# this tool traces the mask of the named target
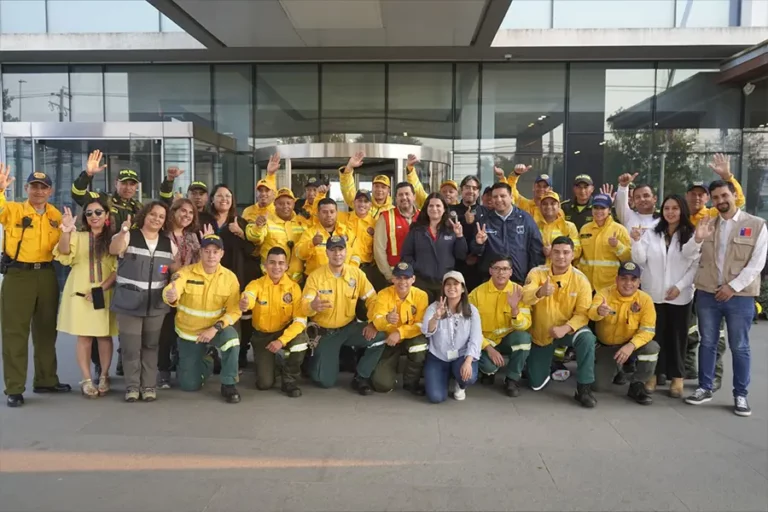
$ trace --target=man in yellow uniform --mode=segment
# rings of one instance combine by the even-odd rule
[[[523,164],[517,164],[514,169],[514,172],[504,179],[504,171],[497,167],[494,170],[500,181],[505,181],[510,187],[512,191],[513,204],[531,215],[537,223],[541,220],[541,213],[539,210],[539,204],[542,197],[548,192],[552,190],[552,178],[547,174],[541,174],[537,176],[534,182],[533,189],[534,199],[527,199],[518,192],[517,185],[520,177],[531,170],[532,166],[527,166]]]
[[[534,392],[541,389],[550,381],[550,370],[555,348],[562,345],[575,347],[577,366],[577,390],[574,397],[583,407],[592,408],[597,403],[592,393],[591,387],[594,381],[595,351],[596,338],[588,327],[588,314],[592,299],[592,291],[589,281],[583,273],[571,265],[573,258],[573,241],[564,236],[552,241],[551,264],[537,267],[528,274],[523,291],[523,301],[532,306],[532,325],[530,332],[533,342],[528,359],[529,383]]]
[[[378,175],[374,177],[372,187],[372,198],[371,213],[375,220],[385,211],[394,208],[391,196],[391,185],[390,178],[385,175]],[[357,189],[354,179],[354,169],[361,166],[365,157],[364,152],[358,152],[350,158],[346,166],[339,169],[340,187],[345,202],[349,208],[354,208],[354,201]]]
[[[621,264],[631,259],[631,243],[627,229],[612,218],[610,210],[611,206],[611,198],[605,194],[599,194],[594,196],[592,203],[592,209],[593,221],[589,222],[583,226],[580,232],[580,238],[582,246],[582,252],[578,267],[588,278],[594,290],[598,290],[611,286],[614,282]]]
[[[66,392],[71,390],[70,385],[60,383],[57,374],[57,364],[55,344],[59,291],[58,283],[52,263],[54,246],[59,242],[62,214],[47,202],[53,190],[51,178],[42,172],[32,172],[24,186],[28,201],[6,203],[5,190],[14,180],[10,175],[10,168],[0,162],[0,220],[4,234],[3,255],[0,264],[4,275],[0,300],[0,321],[2,332],[3,373],[8,407],[23,406],[28,364],[28,343],[31,327],[34,352],[34,368],[33,393]]]
[[[353,212],[338,212],[338,221],[346,226],[349,232],[354,236],[355,244],[351,260],[359,265],[376,290],[380,290],[388,285],[376,266],[374,259],[374,238],[376,221],[371,213],[372,197],[369,191],[360,189],[355,196]]]
[[[531,336],[527,331],[531,325],[531,310],[522,302],[523,292],[522,287],[510,280],[512,273],[512,262],[507,256],[499,256],[492,261],[489,268],[491,279],[474,289],[469,296],[469,302],[475,306],[480,314],[483,333],[482,351],[479,363],[481,382],[487,385],[493,385],[496,372],[502,367],[506,365],[505,392],[510,397],[519,397],[519,381],[531,348]]]
[[[261,263],[262,273],[265,273],[265,263],[268,252],[275,247],[283,249],[287,256],[288,265],[287,274],[289,278],[298,283],[303,279],[303,263],[294,256],[294,248],[307,227],[307,221],[301,216],[294,212],[295,196],[289,188],[281,188],[277,193],[274,204],[275,214],[269,218],[257,217],[256,221],[247,225],[245,233],[248,240],[261,247]]]
[[[339,376],[339,354],[342,346],[355,347],[365,347],[365,351],[357,365],[355,377],[351,386],[362,395],[373,394],[370,378],[384,349],[385,332],[378,332],[371,322],[367,324],[354,320],[357,300],[365,301],[367,310],[371,312],[377,296],[372,286],[360,269],[346,263],[346,240],[339,236],[331,236],[326,245],[328,263],[310,273],[303,292],[302,309],[315,325],[319,336],[310,361],[310,378],[324,389],[332,387]]]
[[[258,181],[256,187],[257,203],[246,208],[243,212],[242,217],[250,223],[256,221],[258,217],[267,217],[274,214],[274,208],[275,192],[277,188],[276,173],[280,165],[280,157],[278,152],[270,157],[267,167],[267,174],[265,178]]]
[[[318,205],[318,222],[307,227],[295,247],[295,256],[304,262],[305,268],[305,275],[309,276],[313,271],[328,263],[326,244],[329,238],[335,235],[346,238],[349,249],[345,251],[347,262],[358,266],[356,261],[350,260],[354,252],[355,242],[354,235],[342,224],[337,220],[337,204],[332,198],[323,198]]]
[[[543,244],[543,252],[549,263],[549,254],[551,250],[551,241],[561,236],[568,236],[574,243],[574,261],[578,262],[582,249],[578,231],[576,227],[572,222],[566,221],[562,211],[558,194],[551,190],[541,197],[539,205],[540,214],[540,219],[537,224],[541,232]]]
[[[323,179],[314,176],[309,177],[305,185],[305,192],[304,197],[300,198],[296,201],[295,208],[296,213],[312,223],[317,222],[317,210],[318,202],[327,196],[328,186],[327,182]]]
[[[275,382],[275,359],[277,354],[282,354],[283,361],[281,390],[290,397],[299,397],[303,394],[296,383],[300,375],[300,369],[308,346],[305,331],[308,319],[300,314],[301,291],[297,283],[291,280],[286,273],[288,267],[287,254],[281,247],[272,247],[265,257],[266,265],[266,275],[248,284],[240,299],[240,307],[242,311],[253,310],[253,321],[254,332],[251,339],[254,349],[254,356],[256,368],[256,387],[261,390],[271,389]]]
[[[644,384],[654,375],[660,348],[655,340],[656,311],[652,298],[640,289],[641,268],[633,262],[629,261],[621,265],[614,285],[598,291],[594,297],[589,312],[589,317],[595,324],[597,339],[594,390],[600,392],[608,391],[621,368],[634,354],[637,358],[637,363],[627,395],[641,405],[650,405],[653,401]]]
[[[389,392],[395,388],[398,364],[402,355],[406,356],[407,360],[403,375],[403,388],[418,396],[422,396],[426,393],[420,382],[428,346],[428,341],[421,331],[423,316],[429,304],[426,292],[412,286],[415,280],[413,267],[405,262],[400,262],[393,270],[393,285],[382,290],[378,295],[371,314],[371,320],[377,331],[386,333],[386,347],[372,376],[373,389],[379,392]]]
[[[176,309],[175,328],[178,338],[179,360],[177,366],[177,374],[181,389],[187,391],[198,391],[213,371],[213,360],[206,355],[209,344],[215,346],[221,353],[222,366],[220,376],[222,397],[229,403],[239,403],[240,396],[235,386],[238,376],[239,336],[233,325],[242,316],[239,306],[240,290],[237,278],[233,272],[223,267],[220,262],[224,254],[223,244],[219,236],[211,234],[203,237],[201,241],[201,259],[198,263],[184,267],[174,274],[171,282],[163,289],[163,301]]]

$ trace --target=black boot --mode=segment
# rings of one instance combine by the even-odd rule
[[[616,375],[613,380],[613,384],[618,385],[623,385],[627,383],[627,378],[626,374],[622,371],[619,371]]]
[[[595,398],[592,393],[591,386],[590,384],[577,384],[577,390],[574,397],[582,406],[587,408],[591,408],[595,407],[597,402]]]
[[[495,382],[495,374],[485,374],[481,372],[480,373],[480,384],[482,385],[493,386]]]
[[[241,399],[240,395],[235,386],[236,385],[227,385],[221,384],[221,394],[224,398],[227,403],[239,403]]]
[[[40,387],[33,387],[33,393],[57,393],[70,392],[72,387],[68,384],[59,383],[54,386]]]
[[[653,401],[651,395],[646,392],[645,388],[644,383],[640,382],[634,382],[630,384],[628,392],[628,396],[633,399],[639,404],[644,405],[651,405]]]
[[[121,350],[122,349],[118,348],[117,353],[118,353],[118,357],[116,365],[116,369],[115,371],[117,376],[124,376],[123,365]]]
[[[508,397],[518,397],[520,393],[519,382],[509,378],[505,380],[505,391]]]
[[[281,387],[281,391],[285,393],[288,396],[294,398],[302,396],[302,392],[300,388],[296,384],[291,382],[286,384],[284,383]]]
[[[24,405],[24,399],[22,394],[11,394],[7,396],[7,407],[19,407]]]
[[[657,376],[657,385],[659,386],[663,386],[667,384],[667,379],[665,374],[661,374]]]
[[[408,391],[414,395],[419,396],[424,396],[426,392],[424,386],[418,383],[414,384],[404,384],[403,387],[404,390]]]
[[[356,375],[352,381],[351,385],[352,389],[356,390],[360,395],[367,396],[373,394],[374,391],[369,380]]]

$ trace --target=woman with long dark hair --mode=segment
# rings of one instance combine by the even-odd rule
[[[61,227],[62,234],[54,251],[54,257],[63,265],[72,267],[65,284],[58,313],[57,330],[77,336],[76,357],[82,376],[80,383],[82,394],[89,399],[105,395],[109,390],[108,374],[113,352],[112,337],[118,333],[115,315],[109,309],[112,293],[111,289],[116,277],[116,258],[108,253],[111,236],[109,221],[109,206],[106,199],[99,196],[84,205],[81,220],[81,231],[76,231],[75,219],[68,207],[64,209]],[[99,360],[101,373],[95,377],[98,383],[94,385],[90,367],[92,338],[97,338]]]
[[[173,202],[169,210],[169,227],[167,234],[176,250],[178,264],[183,267],[198,262],[200,258],[200,240],[197,232],[198,224],[198,212],[193,202],[185,198],[179,198]],[[175,350],[177,337],[175,330],[175,307],[171,309],[165,317],[161,330],[158,355],[158,378],[157,387],[161,389],[170,389],[170,373],[172,368],[171,355]]]
[[[454,269],[456,260],[464,260],[468,253],[468,246],[463,234],[463,229],[460,221],[451,219],[447,203],[439,193],[431,193],[427,197],[417,218],[411,226],[401,248],[401,259],[413,266],[416,278],[414,286],[427,292],[430,301],[434,301],[441,293],[443,276],[447,272]]]
[[[424,368],[424,379],[426,395],[430,402],[439,403],[447,400],[449,379],[452,375],[455,381],[453,392],[454,399],[461,401],[466,398],[465,388],[476,381],[478,373],[478,364],[483,336],[480,316],[475,306],[470,304],[464,278],[459,272],[451,271],[444,275],[439,298],[427,308],[422,323],[422,333],[430,340]]]
[[[664,385],[667,377],[671,379],[669,394],[673,397],[682,398],[688,330],[694,291],[693,282],[698,264],[698,253],[693,235],[695,230],[691,222],[687,202],[681,195],[673,194],[667,196],[662,203],[662,214],[656,226],[643,232],[640,228],[631,228],[633,260],[644,268],[641,279],[642,290],[650,294],[654,302],[657,314],[655,339],[661,348],[655,374],[646,384],[647,391],[653,392],[657,385]]]

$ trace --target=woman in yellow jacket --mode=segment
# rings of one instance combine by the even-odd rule
[[[631,242],[628,232],[625,227],[614,221],[610,214],[611,198],[605,194],[599,194],[593,197],[593,221],[584,225],[580,232],[580,239],[582,247],[582,252],[578,267],[588,278],[594,290],[598,290],[611,286],[614,282],[621,264],[631,259]]]

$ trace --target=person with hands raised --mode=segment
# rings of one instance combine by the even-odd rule
[[[537,224],[541,233],[543,245],[543,253],[546,258],[548,264],[552,240],[560,236],[568,236],[574,243],[574,261],[578,262],[581,252],[581,244],[578,231],[575,225],[565,219],[560,206],[560,199],[558,194],[550,190],[543,195],[539,201],[539,206],[540,214],[538,217]]]
[[[240,395],[235,386],[238,379],[238,359],[240,340],[234,325],[240,317],[240,287],[236,275],[221,265],[224,249],[223,240],[216,234],[207,234],[201,238],[201,257],[198,263],[184,267],[174,274],[171,281],[162,291],[162,298],[166,305],[176,308],[175,328],[178,339],[179,358],[177,372],[180,388],[185,391],[198,391],[213,371],[213,361],[207,355],[209,346],[215,346],[221,354],[222,365],[220,378],[221,382],[221,395],[227,403],[239,403]]]
[[[614,221],[610,214],[611,200],[609,196],[604,194],[598,194],[593,198],[592,205],[593,221],[589,222],[582,227],[579,235],[582,247],[581,257],[578,263],[578,267],[588,278],[595,290],[606,288],[614,282],[620,264],[631,259],[631,244],[629,235],[626,228]]]
[[[532,326],[529,331],[533,341],[528,359],[529,385],[535,392],[543,389],[550,380],[550,370],[555,350],[559,346],[573,347],[576,353],[577,371],[577,390],[574,397],[583,407],[592,408],[597,403],[592,393],[592,385],[594,381],[595,349],[596,338],[587,326],[589,309],[592,301],[592,291],[587,277],[571,265],[573,258],[573,243],[570,238],[563,236],[552,241],[551,264],[535,268],[528,274],[523,291],[523,302],[532,308]]]
[[[621,224],[628,228],[639,226],[643,229],[649,229],[654,227],[658,221],[658,216],[656,212],[657,195],[649,184],[634,184],[640,173],[624,173],[619,178],[619,186],[615,196],[614,204],[617,218]],[[632,194],[634,210],[630,204],[629,194]]]
[[[541,174],[536,177],[533,184],[533,199],[527,199],[518,192],[517,184],[521,176],[530,171],[533,166],[522,164],[516,164],[514,171],[505,181],[503,178],[503,171],[498,181],[505,182],[510,186],[513,204],[527,213],[532,216],[537,223],[541,221],[541,214],[539,209],[541,198],[547,193],[552,191],[552,178],[547,174]]]
[[[646,388],[646,383],[654,374],[660,350],[659,344],[654,339],[656,331],[656,311],[651,296],[640,289],[642,271],[637,263],[631,261],[623,263],[619,269],[615,284],[596,293],[589,311],[589,319],[595,322],[597,342],[595,364],[595,376],[594,391],[605,392],[610,390],[615,377],[620,371],[622,367],[633,355],[637,357],[637,365],[628,388],[628,396],[639,404],[649,406],[652,402],[651,394]]]
[[[365,156],[365,152],[358,152],[351,156],[346,166],[339,168],[339,178],[341,191],[345,202],[350,209],[355,209],[355,199],[357,191],[357,187],[354,178],[354,170],[362,166],[364,161]],[[395,207],[391,197],[391,182],[389,177],[385,175],[378,175],[374,177],[372,185],[372,199],[370,213],[376,221],[382,213]]]
[[[422,321],[429,302],[425,292],[413,286],[415,280],[413,267],[404,261],[393,268],[393,285],[379,292],[371,313],[371,320],[377,331],[386,333],[386,347],[371,377],[373,389],[378,392],[388,392],[395,388],[397,377],[398,365],[401,356],[406,356],[407,360],[403,376],[403,389],[422,397],[425,392],[420,380],[427,351],[428,343],[421,331]]]
[[[257,202],[243,210],[242,217],[249,223],[255,222],[258,217],[269,217],[275,213],[275,209],[274,204],[277,188],[276,174],[279,169],[281,160],[279,153],[271,155],[267,165],[267,176],[259,180],[256,185],[256,192]]]
[[[510,280],[512,269],[512,263],[507,257],[499,257],[490,267],[490,280],[476,288],[469,295],[469,302],[476,307],[480,315],[483,333],[482,352],[479,362],[480,379],[483,384],[493,385],[496,372],[506,364],[505,385],[506,394],[511,397],[518,397],[521,375],[531,348],[531,336],[527,331],[531,325],[531,310],[522,300],[523,294],[522,287]]]

